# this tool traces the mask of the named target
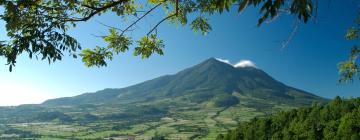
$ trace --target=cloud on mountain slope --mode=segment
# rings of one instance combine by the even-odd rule
[[[220,58],[216,58],[216,60],[217,60],[224,63],[232,65],[234,67],[239,68],[248,67],[252,67],[256,68],[256,65],[253,61],[249,60],[241,60],[237,63],[236,64],[232,64],[229,60]]]

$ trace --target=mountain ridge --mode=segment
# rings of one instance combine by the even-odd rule
[[[217,92],[223,92],[227,94],[232,94],[233,92],[237,92],[261,98],[273,98],[281,100],[290,100],[297,97],[302,97],[301,101],[306,99],[313,100],[325,100],[323,98],[311,93],[288,86],[276,80],[260,69],[253,67],[235,67],[227,63],[222,62],[213,57],[198,64],[180,71],[172,75],[165,75],[130,86],[117,89],[106,89],[98,91],[94,93],[87,93],[71,97],[67,97],[47,100],[41,105],[48,105],[52,106],[61,105],[98,104],[115,103],[123,104],[156,99],[166,97],[168,98],[173,97],[183,96],[197,91],[202,92],[204,98],[212,98],[216,96]],[[308,100],[306,104],[310,103]]]
[[[5,128],[0,125],[0,132],[6,132],[6,134],[19,133],[26,133],[20,138],[29,138],[40,137],[62,139],[107,139],[112,137],[133,135],[138,139],[151,139],[159,135],[169,139],[189,139],[215,139],[219,134],[228,132],[238,127],[239,123],[251,120],[256,117],[264,117],[274,113],[309,106],[315,102],[322,103],[328,100],[305,91],[288,86],[278,81],[260,69],[253,67],[243,67],[239,68],[212,58],[201,63],[173,74],[163,76],[124,88],[116,89],[106,89],[91,93],[87,93],[76,96],[49,100],[39,105],[25,105],[13,107],[0,107],[0,124],[6,124]]]

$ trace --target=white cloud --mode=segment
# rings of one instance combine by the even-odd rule
[[[218,58],[215,59],[221,62],[226,63],[232,65],[229,60]]]
[[[250,67],[255,67],[256,69],[256,67],[255,63],[250,60],[242,60],[240,61],[233,66],[237,68]]]
[[[241,60],[237,63],[236,64],[232,64],[229,60],[225,59],[217,58],[215,59],[217,60],[224,63],[231,65],[234,67],[239,68],[248,67],[252,67],[256,68],[256,67],[255,63],[250,60]]]

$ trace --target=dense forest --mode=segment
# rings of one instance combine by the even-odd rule
[[[222,134],[217,137],[218,140],[260,139],[305,139],[318,140],[322,139],[329,140],[335,140],[339,139],[350,140],[360,140],[360,98],[354,99],[342,99],[337,96],[334,100],[325,105],[317,104],[313,104],[312,107],[296,109],[289,111],[280,112],[271,116],[263,118],[255,118],[248,122],[240,124],[238,128],[229,132],[226,134]]]

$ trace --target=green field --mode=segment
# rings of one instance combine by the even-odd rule
[[[81,107],[73,108],[61,107],[47,108],[47,110],[62,112],[67,112],[63,114],[58,113],[53,115],[65,115],[74,118],[70,121],[61,120],[62,117],[49,115],[51,121],[32,120],[32,122],[18,123],[14,120],[9,119],[9,123],[1,127],[0,134],[10,134],[11,130],[20,137],[24,139],[37,137],[37,139],[99,139],[122,136],[134,136],[138,139],[150,139],[155,136],[161,136],[167,139],[215,139],[218,134],[225,133],[229,130],[234,129],[241,121],[247,121],[252,118],[264,116],[266,114],[276,112],[276,110],[287,110],[295,107],[279,104],[243,95],[237,93],[232,94],[240,99],[240,103],[234,106],[222,107],[217,107],[214,102],[205,102],[198,104],[187,102],[182,98],[176,98],[172,100],[160,100],[156,102],[148,103],[140,103],[132,106],[110,105],[105,106],[103,105],[87,107]],[[157,113],[149,115],[143,112],[136,112],[137,106],[151,106],[155,108],[166,108],[166,113]],[[85,121],[90,118],[84,118],[84,112],[95,116],[98,118],[91,121]],[[108,117],[114,114],[119,114],[120,119],[112,119]],[[120,115],[122,114],[133,114],[132,110],[136,113],[128,118]],[[258,106],[254,106],[252,102],[256,102]],[[169,101],[174,106],[169,107]],[[24,133],[29,135],[22,135]],[[262,106],[268,106],[265,108]]]

